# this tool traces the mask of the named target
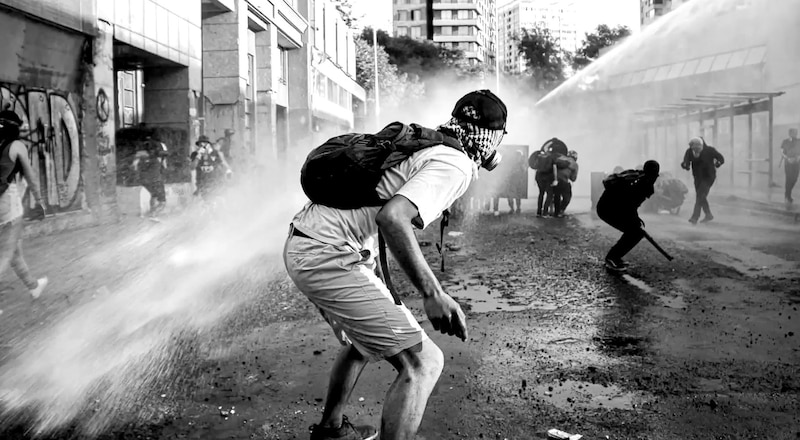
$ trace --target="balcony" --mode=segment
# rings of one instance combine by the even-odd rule
[[[438,43],[451,42],[471,42],[480,43],[480,39],[478,35],[434,35],[433,41]]]
[[[483,29],[481,22],[477,19],[433,19],[433,26],[474,26],[478,28]]]
[[[481,13],[477,4],[465,3],[433,3],[433,11],[440,10],[472,10],[479,14]]]

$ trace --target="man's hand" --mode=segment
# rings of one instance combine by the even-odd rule
[[[423,301],[425,311],[435,330],[439,330],[443,334],[454,335],[458,337],[463,341],[468,340],[468,333],[465,316],[458,303],[446,294],[442,294],[425,297]]]

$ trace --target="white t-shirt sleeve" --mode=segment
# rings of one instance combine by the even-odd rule
[[[395,194],[404,196],[417,207],[424,228],[439,217],[445,209],[449,208],[455,201],[465,193],[472,179],[472,173],[471,162],[465,157],[454,157],[450,155],[444,155],[440,157],[432,157],[425,161],[411,177]]]

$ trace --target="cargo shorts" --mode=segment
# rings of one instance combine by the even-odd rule
[[[368,250],[359,251],[349,246],[340,246],[324,243],[315,239],[296,235],[291,227],[290,232],[284,247],[284,261],[288,274],[297,287],[320,311],[342,345],[352,344],[367,360],[374,362],[392,357],[428,339],[426,334],[405,304],[396,305],[384,282],[375,274],[376,255]]]

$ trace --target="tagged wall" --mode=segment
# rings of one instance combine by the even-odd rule
[[[81,171],[80,120],[76,111],[78,107],[74,94],[26,87],[22,85],[0,83],[0,108],[9,108],[17,113],[29,129],[22,137],[28,148],[29,159],[38,178],[42,194],[50,212],[67,212],[81,209],[82,192]],[[23,201],[26,211],[31,207],[32,200],[26,190]]]

